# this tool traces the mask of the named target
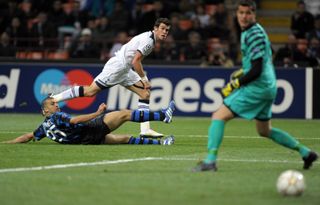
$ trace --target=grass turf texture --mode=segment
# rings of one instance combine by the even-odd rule
[[[96,146],[70,145],[60,145],[47,139],[34,143],[14,145],[0,144],[0,170],[11,168],[46,166],[61,164],[74,164],[82,162],[90,163],[106,160],[143,159],[138,161],[109,164],[44,170],[0,173],[0,205],[19,204],[78,204],[114,204],[124,205],[128,204],[151,205],[175,204],[179,205],[198,204],[252,204],[267,205],[288,204],[292,205],[299,204],[318,204],[320,200],[320,166],[317,161],[309,172],[302,170],[302,161],[298,153],[285,149],[269,140],[257,136],[254,123],[237,119],[227,124],[225,135],[219,154],[218,172],[194,173],[190,171],[198,161],[206,156],[207,137],[207,130],[210,123],[210,118],[174,118],[173,124],[152,123],[153,128],[166,134],[174,134],[177,142],[172,146],[166,146],[100,145]],[[281,128],[298,137],[300,141],[316,151],[320,151],[319,120],[273,120],[273,126]],[[42,121],[41,115],[0,114],[0,141],[11,139],[27,132],[33,131]],[[302,172],[306,180],[307,188],[301,197],[283,197],[278,194],[275,187],[277,178],[281,172],[288,169],[294,169]],[[138,134],[139,125],[134,123],[128,123],[116,132]],[[142,160],[147,157],[154,157],[154,159]]]

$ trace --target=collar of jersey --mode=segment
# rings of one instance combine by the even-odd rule
[[[258,23],[255,22],[251,24],[242,31],[243,32],[250,29],[252,27]]]
[[[156,41],[155,35],[153,31],[151,31],[151,33],[150,38],[153,40],[154,46]]]

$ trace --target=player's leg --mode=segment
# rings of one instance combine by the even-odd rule
[[[162,121],[169,124],[172,120],[172,114],[175,109],[175,105],[172,100],[167,108],[160,111],[155,112],[151,112],[148,110],[126,110],[116,111],[105,114],[103,121],[107,126],[109,128],[110,132],[115,130],[122,125],[126,121],[138,122],[153,121]],[[168,145],[173,145],[175,140],[173,136],[169,136],[161,139],[162,140],[151,139],[140,137],[135,137],[127,135],[117,135],[107,134],[105,143],[110,144],[121,144],[125,143],[130,144],[141,144]]]
[[[170,136],[160,140],[156,139],[151,139],[139,137],[134,137],[129,135],[113,134],[110,133],[105,136],[105,144],[121,144],[140,145],[171,145],[174,143],[174,139],[173,136]]]
[[[160,111],[153,112],[148,109],[142,109],[144,110],[137,109],[139,110],[133,110],[131,114],[131,121],[136,122],[156,121],[162,121],[166,123],[171,123],[172,121],[173,113],[175,109],[175,102],[173,101],[171,101],[168,106],[167,108],[163,109]]]
[[[124,86],[128,89],[135,93],[139,96],[138,107],[138,109],[142,110],[149,109],[150,99],[150,89],[145,87],[144,83],[141,80],[137,73],[131,70],[129,72],[129,77],[128,82]],[[150,122],[142,122],[144,123],[140,123],[140,135],[146,137],[163,137],[163,134],[157,132],[151,129],[150,124]]]
[[[92,82],[90,86],[75,86],[62,92],[58,94],[53,95],[53,96],[57,102],[58,102],[75,98],[80,97],[92,97],[94,96],[102,90],[108,88],[121,82],[122,77],[126,74],[118,71],[124,68],[123,67],[122,64],[117,61],[116,58],[111,58],[105,65],[102,71],[99,75],[95,77],[94,81]]]
[[[110,133],[105,136],[105,144],[127,144],[130,138],[130,135],[113,134]]]
[[[277,128],[272,128],[270,119],[266,121],[256,120],[256,127],[257,131],[260,136],[267,137],[269,138],[278,144],[294,150],[298,150],[300,145],[299,146],[300,143],[292,136],[288,133],[284,131]],[[302,146],[301,153],[302,156],[304,156],[308,154],[310,150],[304,146]]]
[[[68,89],[52,96],[57,102],[68,100],[75,98],[82,97],[90,97],[95,96],[99,91],[100,93],[101,89],[95,82],[92,82],[90,86],[75,86]]]
[[[150,108],[150,90],[148,89],[141,89],[143,85],[142,84],[140,80],[139,82],[135,83],[134,86],[129,87],[128,89],[139,95],[138,108],[140,110],[145,110]],[[140,123],[140,135],[146,137],[163,137],[163,133],[159,133],[151,129],[150,122],[147,121],[147,122]],[[135,87],[138,86],[140,87]]]
[[[161,144],[160,140],[146,139],[139,137],[135,137],[128,135],[112,134],[108,134],[106,137],[106,144],[123,144],[140,145],[161,145]]]
[[[224,135],[224,131],[225,123],[234,117],[233,113],[230,110],[230,109],[223,104],[217,111],[213,114],[211,124],[209,128],[208,137],[208,155],[206,160],[205,161],[207,162],[211,162],[216,161],[218,149],[219,148],[222,141],[222,139]]]
[[[318,155],[314,152],[309,149],[309,148],[302,144],[291,135],[288,133],[282,130],[277,128],[273,128],[271,124],[271,118],[272,114],[271,107],[272,109],[273,100],[263,100],[263,102],[260,102],[261,108],[259,112],[256,116],[256,128],[260,136],[267,137],[271,139],[278,144],[279,144],[290,149],[295,150],[299,152],[304,161],[304,169],[310,169],[308,168],[312,166],[313,161],[315,161],[318,157]]]
[[[123,124],[124,122],[129,121],[135,122],[156,121],[162,121],[166,123],[170,123],[172,120],[173,112],[175,109],[175,104],[172,100],[167,108],[160,111],[152,112],[149,110],[126,110],[116,111],[105,114],[104,118],[103,119],[104,123],[109,127],[110,131],[114,131],[115,130]]]
[[[160,140],[146,139],[139,137],[134,137],[129,135],[113,134],[111,132],[120,126],[123,122],[131,120],[131,111],[127,110],[122,111],[112,112],[105,115],[102,115],[84,124],[88,127],[84,130],[84,134],[81,140],[81,144],[121,144],[144,145],[170,145],[174,144],[174,136],[169,136]],[[153,113],[151,113],[148,115],[152,117]],[[144,119],[139,119],[138,122],[139,122]]]
[[[247,119],[251,117],[248,115],[248,112],[251,111],[252,105],[246,100],[248,99],[247,94],[243,89],[236,89],[232,94],[225,98],[223,103],[217,111],[212,115],[212,119],[211,124],[208,131],[208,154],[206,159],[200,165],[193,169],[193,171],[206,171],[210,170],[215,171],[217,170],[216,163],[218,151],[224,135],[225,123],[232,119],[237,115],[241,117]]]
[[[211,124],[208,130],[208,153],[206,159],[198,166],[192,170],[196,172],[201,171],[208,171],[210,170],[215,171],[217,170],[216,163],[217,158],[218,150],[220,146],[224,135],[225,123],[234,117],[233,113],[230,110],[230,109],[223,104],[212,116],[212,119]]]
[[[282,130],[277,128],[273,128],[271,125],[271,121],[269,120],[266,121],[256,120],[256,128],[260,136],[267,137],[271,139],[276,143],[293,150],[295,150],[299,152],[304,162],[304,169],[309,169],[309,167],[311,167],[313,162],[318,158],[318,155],[314,152],[309,149],[309,148],[302,144],[290,134]]]

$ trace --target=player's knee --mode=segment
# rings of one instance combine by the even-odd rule
[[[132,120],[131,119],[131,112],[133,111],[125,109],[120,111],[120,116],[119,114],[120,120],[123,122]]]

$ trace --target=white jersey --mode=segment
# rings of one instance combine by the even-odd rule
[[[110,58],[105,65],[102,72],[97,76],[94,80],[98,86],[102,89],[110,87],[119,84],[123,86],[130,86],[141,80],[140,76],[136,72],[132,70],[133,64],[132,66],[132,61],[134,57],[136,52],[139,51],[144,57],[150,54],[154,48],[155,44],[155,39],[153,31],[149,31],[140,34],[134,37],[127,43],[122,46],[120,50],[116,52],[114,57]]]
[[[124,66],[128,68],[130,67],[131,69],[132,65],[132,61],[136,52],[139,51],[143,56],[147,56],[151,53],[155,46],[155,39],[154,34],[152,31],[148,31],[140,34],[134,37],[127,43],[122,46],[120,50],[115,53],[115,57],[119,60],[121,60]]]

